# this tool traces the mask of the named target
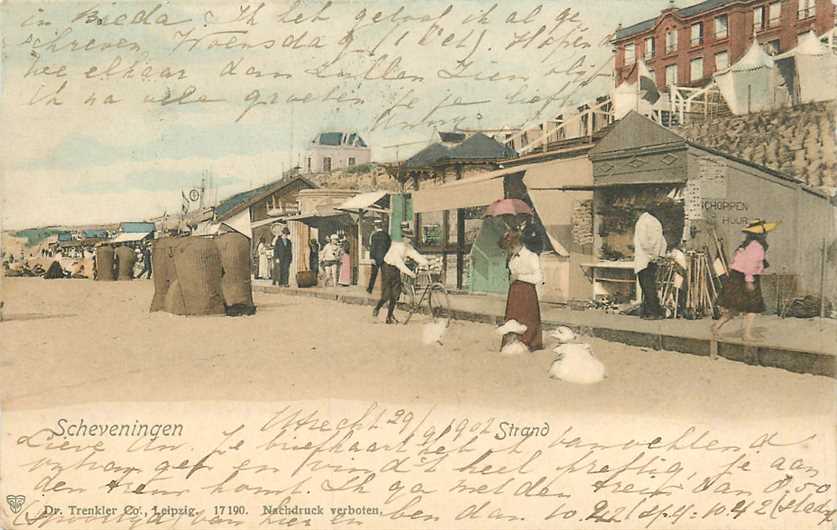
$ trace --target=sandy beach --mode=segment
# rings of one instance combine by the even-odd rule
[[[252,317],[184,317],[147,312],[154,288],[150,281],[104,283],[82,280],[44,280],[37,278],[5,279],[6,321],[0,324],[0,370],[3,374],[0,395],[4,408],[36,408],[97,401],[276,400],[330,398],[513,407],[518,409],[655,415],[660,418],[725,419],[833,414],[834,383],[832,379],[667,352],[656,352],[593,339],[589,342],[608,370],[608,379],[597,385],[581,386],[548,379],[547,374],[553,355],[550,349],[523,357],[505,358],[497,353],[498,340],[490,325],[454,322],[444,339],[444,346],[422,344],[422,323],[413,321],[407,326],[389,326],[373,320],[368,308],[306,298],[257,293],[258,313]]]

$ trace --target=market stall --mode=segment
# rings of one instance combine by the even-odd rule
[[[375,219],[380,219],[384,230],[389,231],[389,220],[391,212],[390,205],[390,194],[385,191],[376,191],[359,194],[338,205],[335,209],[350,214],[355,222],[358,245],[357,262],[357,285],[368,285],[372,269],[372,260],[370,256],[370,240],[375,228]],[[380,288],[380,282],[376,282],[376,288]]]
[[[694,281],[689,301],[706,316],[713,311],[712,302],[704,299],[713,297],[726,272],[723,262],[728,261],[743,238],[741,230],[754,219],[769,219],[782,225],[770,235],[769,268],[761,279],[768,309],[772,310],[797,293],[816,293],[827,287],[822,285],[823,266],[816,257],[822,254],[823,241],[833,241],[834,227],[820,220],[833,218],[834,208],[825,195],[784,174],[706,147],[693,144],[637,113],[631,113],[617,124],[590,153],[594,178],[594,259],[587,266],[596,283],[595,294],[619,302],[629,302],[638,298],[633,269],[633,233],[636,220],[642,209],[651,207],[661,223],[668,248],[680,245],[686,258],[687,282]],[[665,279],[659,277],[661,291]]]

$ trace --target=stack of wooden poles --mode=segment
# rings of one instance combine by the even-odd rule
[[[723,249],[723,242],[715,236],[716,253],[717,257],[714,264],[708,246],[701,250],[691,250],[685,252],[687,266],[685,270],[672,259],[668,259],[662,264],[658,278],[659,295],[661,303],[667,310],[668,316],[675,318],[682,316],[689,318],[702,318],[706,316],[717,316],[719,310],[716,303],[721,287],[721,276],[725,275],[729,269]],[[681,309],[680,296],[686,297]],[[686,286],[685,293],[681,292],[680,286]]]

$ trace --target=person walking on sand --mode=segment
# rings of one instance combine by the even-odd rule
[[[526,330],[519,338],[520,342],[526,345],[530,352],[543,349],[543,344],[541,318],[537,290],[537,286],[543,283],[543,274],[538,256],[523,244],[522,235],[519,231],[508,231],[499,242],[500,247],[506,251],[511,282],[509,287],[504,322],[514,320],[526,326]],[[501,349],[516,338],[514,334],[510,333],[503,336]]]
[[[337,287],[337,267],[340,254],[340,248],[338,244],[338,238],[337,234],[332,234],[329,238],[328,243],[324,245],[320,253],[320,260],[325,276],[323,286],[327,286],[330,282],[333,287]]]
[[[635,224],[634,239],[635,256],[634,261],[634,269],[637,275],[642,293],[641,319],[658,320],[664,318],[664,313],[659,301],[656,284],[657,266],[655,260],[665,255],[667,246],[663,233],[662,225],[655,215],[652,208],[646,206]]]
[[[408,257],[423,266],[427,266],[428,262],[426,258],[416,251],[412,245],[413,232],[406,226],[402,230],[402,241],[392,242],[385,256],[381,271],[382,290],[380,299],[373,310],[373,317],[378,317],[381,308],[388,303],[386,323],[391,324],[397,323],[394,314],[394,310],[401,293],[402,284],[401,279],[401,273],[415,279],[415,273],[407,267],[405,262]]]
[[[383,220],[377,217],[374,221],[374,231],[370,238],[370,256],[373,261],[372,265],[370,279],[367,288],[367,293],[372,294],[379,271],[383,265],[385,256],[389,249],[391,244],[391,238],[387,232],[383,230]]]
[[[767,223],[762,220],[757,219],[742,230],[745,234],[744,240],[736,251],[730,267],[729,276],[723,286],[717,302],[722,311],[721,318],[711,326],[712,336],[716,337],[723,326],[740,314],[745,314],[744,321],[743,340],[748,341],[757,340],[752,334],[752,326],[756,314],[764,312],[766,308],[762,295],[760,283],[760,276],[769,265],[766,259],[766,253],[768,248],[767,233],[775,229],[779,223]]]
[[[289,277],[290,265],[293,257],[292,250],[292,244],[288,237],[290,234],[289,228],[283,227],[280,236],[277,240],[273,250],[275,264],[274,266],[277,270],[273,277],[273,284],[285,287],[289,286]]]

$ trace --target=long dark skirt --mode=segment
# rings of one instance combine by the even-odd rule
[[[536,288],[533,284],[520,281],[514,281],[509,288],[505,313],[505,321],[514,319],[527,327],[526,332],[520,337],[520,341],[527,345],[530,351],[535,351],[543,349],[541,318]],[[503,339],[502,345],[508,344],[513,337],[506,335]]]
[[[766,309],[760,285],[760,278],[758,275],[754,276],[754,289],[751,291],[747,289],[745,277],[743,273],[731,269],[729,278],[725,282],[717,301],[719,306],[736,313],[763,313]]]

